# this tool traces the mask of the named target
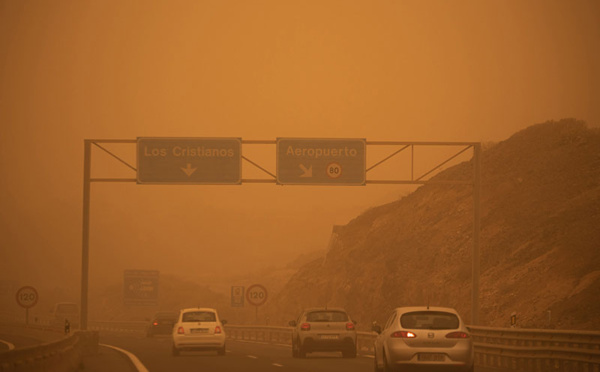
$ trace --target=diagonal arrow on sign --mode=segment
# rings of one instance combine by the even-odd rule
[[[303,173],[300,177],[312,177],[312,165],[311,165],[307,168],[302,164],[301,164],[298,166],[302,169]]]
[[[189,177],[195,172],[197,168],[192,168],[190,163],[187,163],[186,168],[181,168],[186,174]]]

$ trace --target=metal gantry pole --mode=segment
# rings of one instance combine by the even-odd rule
[[[82,262],[81,285],[81,290],[80,309],[81,313],[80,320],[80,330],[87,330],[88,310],[88,293],[89,271],[89,248],[90,204],[91,169],[91,146],[92,142],[89,140],[84,140],[84,164],[83,187],[83,217],[82,240]]]
[[[479,290],[480,268],[480,244],[481,194],[481,143],[473,144],[473,172],[473,198],[474,212],[473,216],[474,220],[473,227],[473,241],[472,264],[472,316],[471,325],[479,325]]]

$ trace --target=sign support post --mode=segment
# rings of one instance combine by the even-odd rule
[[[89,220],[90,212],[90,194],[91,182],[90,178],[91,170],[91,145],[92,141],[88,140],[84,140],[84,174],[83,197],[83,217],[82,240],[82,266],[81,283],[80,330],[87,330],[88,312],[88,292],[89,270],[89,228],[90,224]]]

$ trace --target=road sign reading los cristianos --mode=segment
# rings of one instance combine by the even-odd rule
[[[277,151],[277,183],[281,184],[312,185],[366,185],[366,139],[360,139],[278,138],[276,143]]]
[[[137,183],[142,184],[241,184],[241,138],[166,138],[138,137],[137,142]]]

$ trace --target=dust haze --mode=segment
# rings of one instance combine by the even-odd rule
[[[15,307],[12,289],[24,285],[38,286],[43,296],[78,301],[80,292],[82,227],[83,144],[85,139],[134,139],[138,137],[235,137],[250,140],[274,140],[278,137],[361,138],[374,141],[499,141],[536,122],[574,117],[596,127],[600,122],[600,4],[596,1],[331,1],[32,1],[0,0],[0,277],[3,307]],[[382,185],[321,187],[248,184],[233,186],[159,186],[130,183],[93,183],[91,192],[90,287],[122,283],[124,269],[147,269],[212,286],[227,285],[228,280],[259,271],[284,267],[301,255],[326,249],[333,226],[346,224],[363,211],[409,194],[415,187]],[[135,177],[135,172],[100,149],[94,147],[92,177]],[[274,173],[275,147],[263,146],[244,154]],[[106,146],[112,152],[135,167],[135,145]],[[416,166],[423,173],[439,160],[426,153]],[[368,167],[390,153],[383,150],[368,154]],[[389,176],[404,171],[400,163],[380,171]],[[244,163],[245,177],[254,177],[262,172]]]

